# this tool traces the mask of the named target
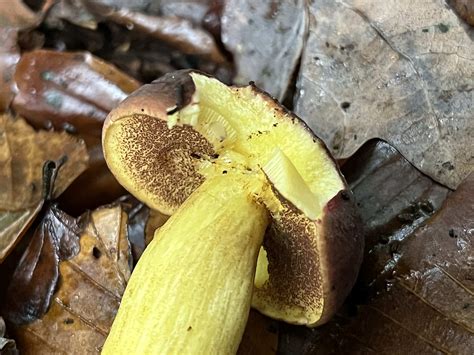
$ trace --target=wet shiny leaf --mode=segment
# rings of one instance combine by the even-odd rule
[[[322,0],[311,3],[310,34],[304,51],[299,78],[295,110],[326,143],[337,158],[348,158],[368,139],[379,137],[389,142],[420,170],[450,188],[454,188],[472,171],[474,143],[473,109],[474,95],[473,85],[474,69],[474,29],[464,24],[442,0],[425,0],[421,1],[401,0],[380,1],[372,0],[356,0],[342,1]]]
[[[139,86],[138,82],[123,73],[113,66],[97,58],[86,52],[66,53],[44,50],[36,50],[23,55],[17,67],[14,77],[18,90],[12,104],[13,109],[24,117],[38,128],[54,128],[84,135],[87,141],[87,136],[100,137],[102,124],[108,112]]]

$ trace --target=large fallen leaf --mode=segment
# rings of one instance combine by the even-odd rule
[[[384,282],[386,277],[392,272],[395,265],[392,260],[393,252],[401,242],[441,207],[450,190],[434,181],[412,166],[401,154],[384,141],[371,140],[361,148],[340,168],[354,194],[366,230],[365,237],[366,255],[359,275],[358,288],[366,293],[379,286],[378,282]]]
[[[44,162],[48,160],[57,161],[65,160],[59,170],[54,189],[53,197],[59,196],[73,180],[86,169],[88,162],[88,155],[83,141],[64,132],[58,132],[36,131],[21,118],[15,118],[8,115],[0,115],[0,210],[16,211],[36,206],[41,199],[42,189],[42,171]]]
[[[25,354],[76,353],[99,353],[114,318],[131,271],[131,255],[127,235],[127,215],[119,205],[100,208],[83,216],[77,221],[53,206],[47,212],[15,272],[7,294],[7,300],[4,310],[7,320],[15,325],[12,329],[18,348]]]
[[[474,30],[462,22],[443,0],[390,0],[386,1],[366,0],[317,0],[311,4],[311,21],[308,41],[303,54],[296,101],[296,112],[322,137],[336,157],[343,158],[350,156],[367,140],[374,137],[380,137],[390,142],[412,163],[422,171],[441,183],[454,188],[469,174],[473,167],[474,135],[474,64]]]
[[[222,40],[227,49],[233,54],[237,69],[235,83],[247,85],[249,81],[254,81],[257,85],[281,100],[284,96],[287,90],[302,50],[308,21],[307,6],[305,0],[287,1],[257,1],[248,0],[244,1],[226,1],[221,21],[222,31]]]
[[[373,352],[378,353],[403,354],[413,353],[428,354],[448,353],[463,354],[471,354],[474,347],[474,266],[473,262],[474,248],[474,206],[472,199],[474,192],[474,174],[471,174],[445,202],[442,208],[424,224],[403,240],[393,252],[391,263],[392,273],[378,289],[375,297],[355,310],[343,312],[327,325],[315,330],[306,330],[297,334],[294,327],[291,331],[293,336],[287,337],[281,353],[311,354],[316,351],[321,354],[340,353],[348,354]]]

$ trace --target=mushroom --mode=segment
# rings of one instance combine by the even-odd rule
[[[131,193],[150,207],[172,217],[156,233],[133,272],[104,348],[103,353],[235,353],[240,342],[251,305],[264,314],[290,323],[315,326],[326,322],[340,306],[354,284],[362,258],[363,242],[360,222],[352,196],[338,168],[324,144],[302,121],[252,84],[244,87],[230,87],[202,73],[187,70],[170,73],[134,92],[109,114],[103,128],[103,148],[107,164],[119,182]]]

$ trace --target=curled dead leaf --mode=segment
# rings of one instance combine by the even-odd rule
[[[76,220],[53,206],[48,209],[21,261],[15,272],[7,294],[7,301],[4,311],[9,322],[16,323],[12,330],[20,350],[26,354],[51,353],[99,353],[114,318],[131,271],[131,256],[129,243],[127,237],[127,215],[119,204],[100,208]]]
[[[394,146],[415,166],[434,179],[451,188],[455,188],[472,170],[474,145],[473,105],[474,49],[474,29],[464,24],[442,0],[393,0],[381,2],[374,0],[354,0],[342,1],[323,0],[313,2],[310,9],[312,15],[309,36],[303,55],[296,99],[296,111],[325,142],[337,158],[348,158],[367,140],[376,137],[386,140]]]

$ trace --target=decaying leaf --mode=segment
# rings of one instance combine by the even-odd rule
[[[471,354],[474,347],[474,266],[473,261],[474,233],[474,206],[472,199],[474,192],[474,174],[471,174],[445,202],[442,208],[421,227],[417,229],[402,241],[393,252],[393,271],[375,297],[366,304],[359,306],[356,311],[342,313],[322,328],[296,333],[293,328],[293,341],[287,341],[292,337],[287,337],[283,345],[282,353],[296,353],[307,354],[317,352],[322,354],[339,353],[364,353],[368,352],[402,354],[410,353],[431,354],[444,353]]]
[[[172,0],[163,0],[153,3],[149,8],[150,11],[166,16],[175,16],[187,19],[196,24],[204,25],[210,20],[208,17],[213,10],[213,8],[221,8],[223,4],[224,0],[182,0],[178,1]]]
[[[55,4],[49,12],[45,21],[49,26],[58,27],[62,26],[61,20],[65,20],[79,26],[92,30],[97,30],[98,20],[95,14],[90,12],[87,7],[87,0],[56,0]],[[161,1],[145,0],[92,0],[95,2],[107,6],[111,6],[115,8],[126,9],[134,11],[139,11],[153,14],[157,14],[161,7]]]
[[[228,50],[233,53],[237,69],[237,73],[234,82],[247,85],[249,81],[254,81],[259,86],[280,100],[284,97],[302,50],[307,28],[308,18],[306,1],[302,0],[290,1],[248,1],[226,1],[221,21],[222,25],[222,40]]]
[[[47,212],[16,270],[8,291],[5,313],[8,321],[17,325],[11,329],[21,352],[27,354],[74,353],[98,353],[107,335],[114,318],[131,271],[131,255],[127,235],[127,215],[119,204],[100,208],[75,220],[53,206]]]
[[[2,15],[0,19],[0,28],[11,28],[20,31],[26,30],[39,25],[43,19],[43,17],[54,3],[54,0],[44,0],[41,5],[39,11],[35,13],[21,0],[11,0],[7,2],[5,1],[0,2],[0,12]]]
[[[53,197],[60,195],[74,179],[86,169],[88,162],[88,157],[84,142],[64,132],[58,132],[36,131],[21,118],[15,118],[5,114],[0,116],[0,210],[17,211],[36,206],[41,199],[42,189],[42,171],[44,162],[48,160],[56,161],[65,160],[60,168],[53,193]]]
[[[401,0],[380,1],[372,0],[321,0],[312,3],[310,33],[303,55],[296,99],[296,111],[325,141],[337,158],[349,157],[367,140],[374,137],[380,137],[390,142],[412,163],[422,171],[448,187],[455,188],[470,172],[473,165],[474,137],[474,92],[473,88],[474,66],[474,29],[464,24],[442,0],[425,0],[421,1]]]

